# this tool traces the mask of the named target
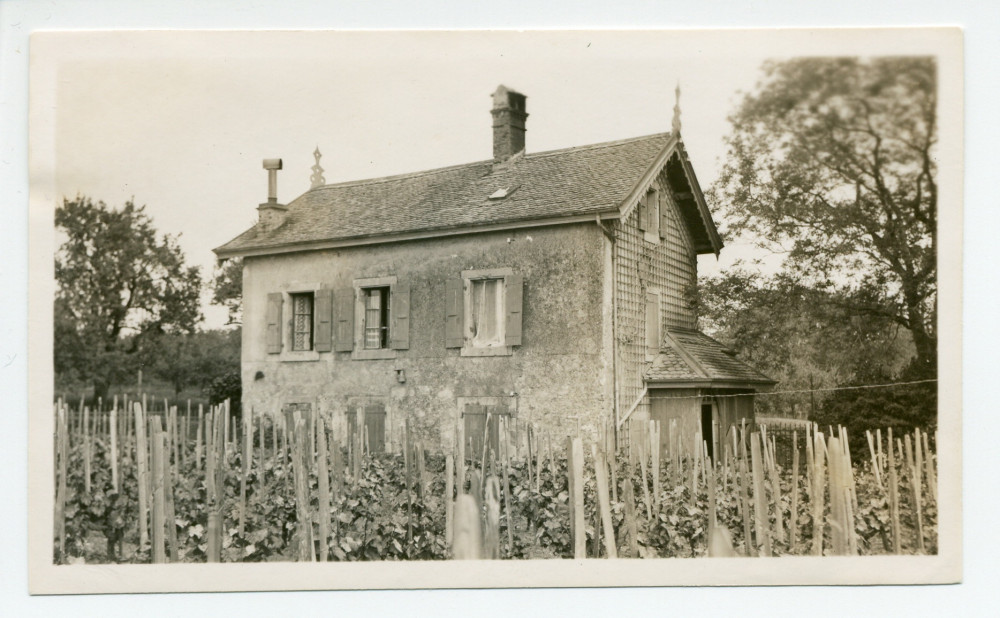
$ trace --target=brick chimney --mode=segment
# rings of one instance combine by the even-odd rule
[[[284,223],[287,213],[287,206],[277,203],[277,171],[282,169],[282,159],[263,159],[263,168],[268,170],[268,200],[258,206],[259,217],[258,226],[262,232],[268,232],[277,228]]]
[[[500,84],[493,94],[493,106],[491,112],[493,119],[493,151],[494,161],[498,163],[504,162],[525,149],[525,122],[528,115],[526,111],[525,96]]]

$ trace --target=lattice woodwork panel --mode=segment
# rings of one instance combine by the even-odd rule
[[[660,309],[661,331],[668,327],[696,328],[696,316],[687,296],[687,289],[696,282],[696,257],[688,233],[681,223],[680,214],[668,188],[665,176],[661,175],[657,182],[659,192],[666,197],[670,205],[669,224],[664,233],[665,238],[656,243],[647,242],[637,223],[637,210],[633,210],[626,219],[615,225],[616,242],[614,247],[616,332],[618,356],[616,360],[616,376],[619,387],[618,409],[624,414],[640,394],[643,387],[642,376],[647,366],[645,342],[645,292],[651,287],[661,291]],[[644,402],[634,414],[644,418],[647,411]]]

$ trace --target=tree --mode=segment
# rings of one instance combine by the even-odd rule
[[[910,331],[920,373],[932,376],[936,370],[936,219],[937,197],[935,147],[936,66],[932,58],[809,58],[765,63],[763,80],[730,118],[734,130],[728,138],[728,159],[712,192],[716,203],[722,205],[731,232],[752,237],[769,250],[786,252],[785,268],[816,289],[832,291],[854,303],[853,309],[860,314],[890,319]]]
[[[186,265],[176,238],[168,235],[158,236],[143,207],[137,207],[130,201],[118,210],[78,195],[75,200],[65,200],[55,213],[55,227],[67,237],[55,256],[55,278],[57,285],[55,304],[56,332],[60,335],[55,344],[56,368],[94,385],[95,396],[104,396],[112,383],[131,373],[130,363],[151,336],[164,333],[192,332],[201,317],[199,306],[201,279],[198,267]]]
[[[781,391],[805,391],[828,388],[855,382],[863,376],[892,374],[901,370],[913,352],[912,342],[906,331],[888,317],[861,315],[852,308],[857,305],[867,303],[867,299],[846,297],[841,293],[815,289],[797,280],[792,273],[782,272],[767,276],[738,264],[735,268],[701,281],[696,296],[702,328],[732,348],[738,357],[780,383]],[[814,410],[825,398],[822,393],[804,393],[760,398],[761,412],[785,414],[793,410]]]
[[[238,373],[240,368],[240,330],[210,330],[190,333],[167,333],[151,339],[145,347],[145,365],[150,367],[155,376],[168,382],[174,387],[175,395],[179,397],[183,390],[190,387],[205,388],[214,380],[234,371]]]
[[[213,294],[212,303],[227,307],[228,312],[228,319],[227,324],[241,324],[242,318],[242,258],[231,258],[221,263],[216,269],[212,282]]]

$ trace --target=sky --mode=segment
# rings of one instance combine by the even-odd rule
[[[686,31],[244,32],[83,32],[46,34],[32,46],[39,59],[38,81],[52,87],[54,106],[39,106],[51,124],[55,205],[80,194],[119,208],[128,199],[145,206],[157,230],[177,236],[189,262],[198,265],[208,281],[216,264],[213,250],[254,224],[257,204],[266,200],[267,175],[261,164],[263,158],[283,158],[284,168],[278,175],[278,200],[286,204],[308,189],[314,149],[320,148],[327,183],[405,173],[491,158],[491,94],[500,83],[527,95],[527,151],[537,152],[669,131],[678,84],[684,142],[703,189],[715,182],[725,157],[729,115],[760,79],[762,63],[796,54],[832,55],[926,51],[925,38],[874,31],[860,38],[818,31]],[[700,256],[699,272],[710,275],[740,259],[762,258],[774,270],[781,257],[763,254],[749,241],[726,237],[722,257]],[[223,326],[226,310],[210,304],[207,290],[204,295],[205,328]]]
[[[266,199],[266,173],[261,166],[262,158],[281,157],[285,167],[278,175],[278,200],[285,204],[308,189],[314,150],[318,145],[328,183],[410,172],[491,158],[490,94],[501,83],[528,95],[527,150],[535,152],[669,131],[678,83],[681,87],[682,135],[703,188],[716,179],[724,155],[728,116],[744,91],[752,89],[769,50],[729,45],[726,37],[655,32],[553,33],[196,33],[69,34],[60,42],[75,52],[57,64],[54,121],[56,200],[84,195],[117,207],[130,199],[144,205],[159,231],[177,236],[189,262],[200,266],[207,280],[216,264],[211,251],[254,224],[257,205]],[[206,328],[224,324],[225,310],[205,303]],[[730,242],[719,265],[728,263],[749,249]],[[699,270],[709,273],[718,267],[715,256],[706,256]]]

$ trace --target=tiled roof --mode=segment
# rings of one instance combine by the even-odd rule
[[[354,239],[516,222],[546,218],[593,214],[617,209],[669,141],[669,132],[649,136],[546,152],[518,155],[501,165],[486,161],[416,173],[322,186],[309,191],[289,203],[286,222],[277,228],[265,233],[255,226],[215,250],[220,257],[273,248],[327,241]],[[501,189],[507,189],[507,198],[490,200],[488,196]]]
[[[763,384],[774,384],[774,381],[755,370],[735,357],[721,343],[698,331],[682,329],[669,329],[667,334],[671,344],[660,351],[645,376],[646,382],[665,382],[712,381],[741,382]]]

